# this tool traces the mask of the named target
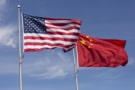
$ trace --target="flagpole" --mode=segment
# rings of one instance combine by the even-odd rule
[[[74,72],[76,84],[76,90],[79,90],[78,85],[78,72],[76,64],[75,51],[75,49],[73,49],[73,54],[74,60],[73,65],[74,63]]]
[[[18,36],[18,44],[19,48],[18,46],[19,50],[19,75],[20,85],[20,89],[18,90],[22,90],[22,56],[21,43],[21,17],[20,19],[21,13],[21,7],[22,6],[18,5],[18,31],[19,29]]]

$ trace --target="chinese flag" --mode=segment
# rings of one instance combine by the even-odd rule
[[[78,56],[79,66],[82,67],[113,67],[122,66],[120,65],[124,66],[126,65],[128,61],[128,57],[126,51],[124,49],[126,42],[125,40],[106,39],[102,39],[89,36],[88,35],[80,34],[79,38],[77,42]]]

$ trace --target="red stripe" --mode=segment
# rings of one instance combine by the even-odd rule
[[[24,49],[24,52],[31,52],[40,51],[46,49],[54,49],[56,47],[52,48],[36,48],[32,49],[30,48]],[[72,49],[72,48],[69,47],[73,47],[74,45],[75,44],[71,45],[70,45],[65,48],[69,48],[69,49],[68,50],[64,50],[64,52],[66,52]]]
[[[74,39],[62,38],[53,38],[41,37],[37,36],[39,37],[33,36],[26,36],[24,37],[25,41],[27,39],[38,40],[42,40],[40,41],[45,40],[50,40],[55,41],[57,40],[70,41],[74,42],[78,39]]]
[[[75,24],[81,25],[81,21],[79,20],[73,20],[72,23]]]
[[[62,18],[45,18],[45,20],[68,20],[74,22],[78,22],[80,25],[81,21],[82,20],[77,19],[74,19]]]
[[[46,26],[47,29],[59,29],[68,30],[77,29],[75,30],[80,30],[80,28],[76,26],[71,26],[67,28],[54,27],[50,26]]]
[[[81,25],[81,20],[77,19],[72,19],[60,18],[45,18],[45,20],[67,20],[72,21],[68,24],[72,24],[73,23]],[[51,21],[51,23],[52,23],[52,22]]]
[[[46,49],[55,49],[53,48],[36,48],[32,49],[28,48],[23,50],[25,51],[23,52],[31,52],[40,51]]]
[[[73,23],[46,23],[46,27],[48,25],[58,26],[60,26],[73,25],[78,25],[80,24],[76,24],[75,22]],[[70,27],[71,26],[69,26],[69,27]]]
[[[73,19],[63,18],[45,18],[45,20],[71,20]]]
[[[37,43],[33,42],[25,42],[24,45],[27,46],[31,45],[35,46],[38,45],[42,46],[46,45],[54,47],[52,46],[58,46],[66,48],[69,48],[69,45],[59,44],[51,44],[46,42],[44,43],[39,43],[35,42]],[[71,44],[71,46],[72,46],[72,45]]]
[[[70,33],[58,32],[48,32],[45,34],[56,35],[69,35],[78,36],[80,34],[78,33]]]
[[[74,24],[80,25],[81,25],[81,24],[80,20],[72,20],[66,23],[58,23],[48,22],[44,22],[47,24],[59,26],[63,26],[71,24],[76,25]]]

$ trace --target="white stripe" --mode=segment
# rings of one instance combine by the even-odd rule
[[[24,38],[26,36],[30,36],[41,37],[46,38],[44,37],[49,38],[61,38],[74,39],[78,39],[78,36],[72,35],[57,35],[53,34],[55,35],[49,34],[42,34],[30,33],[24,33]]]
[[[52,24],[45,24],[46,26],[56,28],[64,28],[62,29],[66,28],[64,29],[69,28],[75,26],[79,28],[80,28],[80,25],[76,24],[69,24],[61,26],[57,26]]]
[[[73,21],[71,20],[46,20],[45,18],[45,23],[71,23]]]
[[[57,41],[51,40],[34,40],[30,39],[26,39],[25,38],[24,43],[28,43],[26,42],[31,43],[29,42],[34,43],[46,43],[53,44],[57,44],[70,45],[75,43],[71,41],[72,42],[68,41],[56,40]]]
[[[61,46],[54,46],[46,45],[42,46],[38,45],[39,46],[35,45],[37,46],[33,45],[34,46],[30,45],[29,46],[25,46],[24,49],[38,49],[47,48],[51,48],[49,49],[57,47],[62,48],[64,47]],[[64,49],[66,49],[65,46]]]
[[[72,32],[76,33],[79,33],[79,30],[75,29],[67,30],[54,28],[45,29],[48,31],[46,32],[59,32],[70,33],[74,33]]]
[[[65,51],[67,51],[75,47],[75,45],[71,46],[67,48],[64,48]]]
[[[33,45],[34,46],[30,45],[29,46],[25,46],[24,49],[38,49],[47,48],[51,48],[49,49],[56,47],[54,46],[47,45],[41,46],[39,46],[35,45],[37,46]]]

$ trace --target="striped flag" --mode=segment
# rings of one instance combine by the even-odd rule
[[[70,49],[74,48],[75,44],[76,40],[77,41],[79,34],[81,23],[81,21],[76,19],[72,19],[58,18],[48,18],[33,16],[25,14],[23,14],[24,30],[24,52],[30,52],[39,51],[45,49],[53,49],[57,47],[61,48],[65,51],[69,51]]]

